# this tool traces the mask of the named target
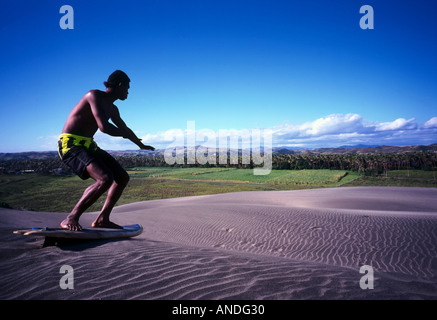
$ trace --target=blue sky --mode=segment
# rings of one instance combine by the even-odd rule
[[[125,122],[148,144],[164,148],[187,129],[187,121],[195,121],[196,129],[223,130],[272,129],[274,146],[325,147],[352,144],[387,144],[391,145],[428,144],[437,142],[437,5],[434,1],[310,0],[306,1],[250,0],[187,0],[98,1],[60,0],[35,1],[2,0],[0,14],[0,61],[2,92],[0,99],[2,122],[0,129],[0,152],[41,151],[56,149],[56,140],[71,109],[89,89],[104,89],[103,82],[114,69],[124,70],[131,79],[130,95],[126,101],[116,103]],[[97,133],[96,140],[101,147],[112,150],[137,148],[131,142]],[[64,30],[59,27],[60,7],[66,3],[74,8],[74,30]],[[371,5],[374,10],[374,30],[362,30],[358,24],[362,16],[359,12],[361,5]]]

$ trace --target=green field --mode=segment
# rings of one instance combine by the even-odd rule
[[[342,170],[273,170],[269,175],[259,176],[253,175],[253,170],[249,169],[223,168],[180,168],[161,167],[157,168],[133,168],[128,171],[131,179],[118,205],[134,202],[177,197],[246,191],[290,190],[308,188],[347,186],[368,186],[375,185],[437,187],[435,172],[414,170],[390,171],[383,175],[369,177]],[[19,175],[0,175],[0,205],[4,207],[40,211],[69,212],[81,196],[85,188],[93,182],[91,179],[84,181],[74,176],[63,176],[32,174],[23,174]],[[104,196],[87,211],[97,211],[102,208]]]
[[[281,185],[282,184],[288,185],[289,184],[297,185],[308,184],[319,184],[323,185],[328,184],[335,183],[339,181],[349,173],[347,171],[337,170],[273,170],[269,175],[254,175],[252,169],[220,168],[178,168],[174,169],[168,168],[134,168],[130,173],[132,177],[144,177],[163,178],[177,180],[181,180],[185,179],[190,180],[234,182],[237,183],[252,183]]]

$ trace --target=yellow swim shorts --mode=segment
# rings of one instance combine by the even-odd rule
[[[91,151],[95,151],[99,148],[98,147],[96,143],[93,139],[93,138],[81,136],[73,134],[66,133],[62,133],[59,137],[58,144],[58,152],[61,159],[62,159],[67,152],[74,146],[82,147],[87,149]]]

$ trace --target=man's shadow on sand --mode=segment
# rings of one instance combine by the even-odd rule
[[[77,252],[89,249],[98,247],[105,244],[113,242],[126,241],[135,241],[138,239],[130,238],[125,238],[103,239],[82,239],[62,238],[50,237],[46,237],[42,246],[44,248],[54,246],[66,251],[73,251]]]

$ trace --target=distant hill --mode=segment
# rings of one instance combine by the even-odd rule
[[[437,152],[437,143],[427,145],[390,146],[383,145],[381,146],[370,146],[364,145],[348,146],[344,146],[333,148],[317,148],[313,149],[303,148],[298,148],[294,149],[287,147],[278,147],[272,148],[273,155],[290,154],[385,154],[394,153],[417,152],[423,151],[430,152]],[[9,153],[0,153],[0,161],[18,160],[46,159],[59,157],[56,151],[46,151],[44,152],[31,152]],[[107,151],[114,156],[163,156],[165,149],[160,149],[155,151],[132,150],[112,151]],[[208,152],[219,152],[219,149],[208,148]],[[241,155],[241,149],[237,153]],[[186,153],[187,148],[184,148]],[[200,147],[196,147],[197,150]]]
[[[346,154],[385,154],[394,153],[417,152],[423,151],[430,152],[437,152],[437,142],[428,146],[422,145],[395,146],[388,146],[384,145],[380,146],[367,146],[363,147],[351,146],[346,146],[335,148],[329,148],[307,149],[305,153],[313,153],[317,154],[321,153]]]
[[[51,158],[58,157],[58,153],[55,151],[47,151],[45,152],[31,152],[11,153],[0,153],[0,160],[5,160],[3,161],[12,160],[21,160],[42,159],[46,159]]]

